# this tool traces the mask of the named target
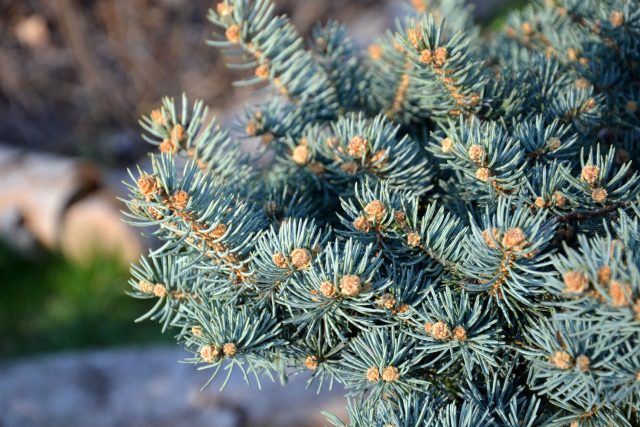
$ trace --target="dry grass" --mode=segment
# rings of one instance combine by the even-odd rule
[[[0,5],[0,133],[5,142],[66,153],[88,155],[103,161],[110,156],[128,163],[142,153],[129,143],[137,137],[137,116],[147,111],[165,95],[178,95],[183,91],[192,97],[200,97],[218,110],[225,110],[234,99],[235,93],[231,87],[231,79],[218,51],[204,45],[213,27],[205,19],[206,11],[215,3],[209,0],[16,0]],[[384,0],[321,1],[307,0],[278,0],[280,11],[290,13],[299,29],[305,34],[317,19],[325,19],[330,16],[348,20],[363,9]]]

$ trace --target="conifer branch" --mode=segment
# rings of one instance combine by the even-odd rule
[[[144,140],[161,153],[152,153],[150,170],[132,170],[125,218],[133,225],[145,228],[160,244],[132,268],[130,296],[154,303],[138,320],[159,321],[163,331],[174,330],[180,343],[193,354],[186,361],[213,373],[210,379],[226,384],[236,367],[249,380],[308,372],[308,383],[319,390],[339,383],[346,386],[348,422],[327,414],[333,426],[460,427],[491,426],[637,426],[640,407],[640,176],[635,165],[640,158],[637,51],[640,44],[640,5],[629,0],[544,2],[509,14],[505,30],[490,40],[481,36],[460,0],[414,0],[411,14],[370,46],[364,59],[342,25],[332,21],[315,29],[306,45],[286,16],[276,16],[270,0],[223,0],[208,15],[221,32],[211,43],[239,59],[233,66],[251,70],[253,76],[238,84],[277,89],[264,103],[246,108],[240,136],[261,139],[260,147],[251,155],[242,152],[235,136],[209,117],[205,105],[165,99],[160,107],[141,119]]]

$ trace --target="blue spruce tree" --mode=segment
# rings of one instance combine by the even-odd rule
[[[168,99],[141,122],[146,140],[160,151],[151,155],[151,169],[132,172],[127,217],[132,224],[144,227],[161,243],[132,269],[131,296],[156,301],[140,319],[156,320],[192,353],[191,363],[228,378],[237,368],[249,382],[309,372],[309,386],[319,390],[339,382],[348,390],[348,421],[326,415],[335,426],[573,426],[640,426],[640,222],[638,161],[640,156],[640,4],[634,0],[546,0],[510,14],[502,31],[482,36],[461,0],[414,0],[408,15],[364,51],[350,40],[345,27],[335,21],[315,27],[310,40],[303,40],[286,16],[276,16],[269,0],[224,0],[208,13],[217,30],[210,42],[233,58],[233,67],[250,71],[250,77],[238,82],[269,94],[267,102],[247,107],[239,132],[223,130],[201,102]],[[248,154],[238,148],[242,137],[260,140],[257,150]]]

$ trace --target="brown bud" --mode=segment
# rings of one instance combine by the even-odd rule
[[[177,144],[171,139],[165,139],[159,146],[159,148],[160,152],[165,153],[172,153],[172,154],[177,152]]]
[[[241,32],[241,31],[239,26],[234,24],[227,28],[226,32],[225,30],[225,35],[228,41],[234,44],[238,44],[240,42]]]
[[[225,2],[219,2],[216,7],[217,12],[219,16],[224,17],[228,16],[232,13],[233,9],[232,5],[225,4]]]
[[[521,25],[522,31],[524,35],[530,36],[534,31],[533,25],[529,22],[523,22]]]
[[[145,280],[140,280],[138,284],[138,289],[142,292],[148,294],[149,294],[153,293],[154,289],[153,285],[147,281]]]
[[[304,165],[307,161],[309,157],[309,150],[306,145],[297,145],[293,150],[292,154],[292,158],[295,163],[299,165]]]
[[[561,192],[557,191],[553,193],[553,199],[556,206],[560,208],[564,208],[566,203],[566,198]]]
[[[137,186],[142,195],[149,196],[157,191],[158,187],[156,179],[153,176],[145,175],[140,177],[137,181]]]
[[[604,285],[610,282],[612,272],[610,267],[605,265],[605,266],[600,267],[597,272],[598,283],[601,285]]]
[[[527,244],[526,237],[523,231],[518,227],[507,229],[502,240],[502,244],[505,248],[509,249],[513,249],[517,251],[522,250],[523,246]]]
[[[476,174],[476,178],[481,181],[483,182],[487,182],[489,180],[490,176],[490,172],[488,168],[482,167],[477,169]]]
[[[255,73],[256,77],[261,78],[259,79],[265,80],[269,78],[269,66],[266,64],[261,64],[256,68]]]
[[[484,149],[481,145],[477,144],[472,144],[468,151],[468,155],[470,159],[471,160],[475,163],[477,163],[481,162],[483,158],[486,153]]]
[[[611,24],[615,27],[617,27],[621,26],[624,22],[624,14],[622,11],[617,10],[613,11],[612,11],[609,17],[609,20]]]
[[[214,239],[218,239],[222,237],[226,232],[227,231],[227,227],[224,223],[220,223],[208,234]]]
[[[386,160],[385,155],[386,157],[386,153],[384,149],[381,149],[377,151],[371,156],[371,162],[374,166],[379,167],[383,166]]]
[[[573,48],[568,48],[567,52],[567,56],[570,61],[575,61],[577,60],[579,55],[579,51],[577,49]]]
[[[545,54],[547,58],[557,58],[558,56],[557,51],[551,46],[547,46],[545,49]]]
[[[147,210],[147,211],[152,218],[157,220],[161,220],[163,217],[162,213],[154,208],[150,207]]]
[[[621,283],[617,281],[612,281],[609,286],[609,293],[611,297],[613,304],[618,307],[628,305],[630,302],[631,292],[631,288],[629,285]]]
[[[350,141],[347,148],[347,152],[351,157],[359,159],[365,157],[368,153],[369,149],[369,145],[368,141],[361,136],[354,136]]]
[[[582,169],[581,178],[591,186],[595,185],[598,180],[600,172],[600,167],[593,165],[585,165]]]
[[[583,78],[578,78],[577,80],[576,78],[575,84],[576,88],[584,90],[588,89],[591,85],[590,83],[587,79]]]
[[[390,310],[394,308],[397,302],[395,298],[392,294],[388,293],[386,293],[382,295],[382,296],[377,302],[378,305],[385,308]]]
[[[593,109],[597,105],[595,99],[593,98],[589,98],[585,101],[584,105],[584,109],[586,110],[590,110]],[[582,59],[581,57],[581,62],[583,62]],[[587,59],[585,58],[584,58],[585,60]]]
[[[560,148],[561,144],[561,140],[557,137],[552,137],[547,141],[547,145],[550,151],[554,151]]]
[[[498,249],[499,247],[498,243],[500,240],[501,234],[499,230],[494,226],[491,230],[487,229],[483,230],[482,235],[484,241],[490,249]]]
[[[305,364],[306,368],[312,370],[316,370],[318,367],[318,358],[315,356],[307,356],[306,359]]]
[[[167,296],[167,292],[166,287],[162,284],[159,283],[154,286],[153,291],[154,295],[159,298],[163,298],[163,297]]]
[[[328,298],[331,298],[336,296],[337,292],[335,287],[332,282],[327,281],[325,281],[321,283],[320,287],[320,291],[322,295]]]
[[[423,13],[427,11],[427,7],[425,3],[425,0],[412,0],[411,2],[413,7],[417,10],[416,11]]]
[[[426,334],[428,335],[432,335],[433,333],[433,328],[434,324],[429,322],[426,322],[424,325],[424,329]]]
[[[319,162],[311,162],[308,167],[311,172],[317,175],[321,175],[325,172],[325,168],[323,164]]]
[[[576,358],[576,365],[581,372],[586,372],[589,370],[590,366],[590,360],[588,356],[585,355],[581,355]]]
[[[359,295],[362,289],[361,280],[359,276],[355,275],[344,275],[340,280],[340,290],[343,295],[350,296],[355,296]]]
[[[220,349],[213,345],[205,345],[200,348],[199,352],[202,359],[207,363],[211,363],[215,361],[219,357],[220,353]]]
[[[297,248],[292,251],[290,255],[292,264],[295,268],[299,270],[304,269],[309,266],[311,260],[311,256],[310,252],[306,249],[302,248]]]
[[[631,100],[627,102],[625,108],[627,112],[632,114],[636,112],[637,110],[637,102],[632,100]]]
[[[286,257],[281,253],[279,252],[272,255],[272,260],[274,264],[278,267],[283,269],[288,267],[288,263]]]
[[[224,344],[222,349],[225,356],[230,357],[234,357],[237,353],[237,349],[236,344],[230,342]]]
[[[412,232],[407,235],[407,244],[412,247],[416,247],[420,246],[421,242],[421,238],[419,234],[415,232]]]
[[[567,352],[561,351],[556,351],[549,359],[551,363],[559,369],[563,370],[567,370],[571,368],[573,361],[571,356]]]
[[[359,231],[367,233],[370,229],[370,225],[368,221],[365,217],[361,216],[355,219],[353,223],[354,228]]]
[[[453,141],[452,139],[447,137],[448,138],[444,138],[441,142],[441,148],[443,153],[449,153],[453,148]]]
[[[358,170],[359,167],[357,163],[353,162],[346,162],[341,165],[341,170],[349,174],[355,174]]]
[[[453,334],[454,338],[458,340],[459,341],[465,341],[467,338],[467,333],[464,327],[460,325],[459,325],[454,328]]]
[[[430,64],[433,60],[433,54],[431,50],[427,49],[426,49],[421,52],[420,61],[422,63],[426,64]]]
[[[448,52],[446,48],[444,47],[438,47],[435,51],[435,61],[436,65],[441,66],[442,66],[446,63],[448,56]]]
[[[193,326],[191,329],[192,336],[201,337],[203,336],[203,331],[202,327],[198,326]]]
[[[418,48],[419,44],[420,41],[422,37],[418,29],[416,28],[414,29],[409,29],[407,35],[407,37],[410,42],[414,47]]]
[[[607,200],[608,192],[603,188],[594,188],[591,195],[593,200],[597,203],[603,203]]]
[[[375,61],[379,60],[382,56],[383,51],[380,45],[376,44],[373,44],[368,47],[368,53],[370,58]]]
[[[587,290],[589,286],[589,281],[587,276],[583,273],[579,271],[568,271],[563,275],[563,279],[565,286],[564,292],[569,293],[581,293]]]
[[[546,207],[546,203],[543,197],[536,197],[534,204],[537,208],[542,209],[545,207]]]
[[[432,335],[434,339],[441,340],[446,340],[451,338],[451,331],[449,327],[446,323],[442,321],[438,321],[433,325],[432,330]]]
[[[185,130],[183,126],[179,124],[177,124],[172,128],[171,133],[171,139],[177,144],[179,144],[185,137]]]
[[[378,368],[376,367],[372,367],[368,369],[367,374],[367,380],[370,382],[376,382],[380,381],[380,373]]]
[[[166,118],[164,114],[161,109],[157,109],[152,111],[150,116],[153,122],[159,125],[164,126],[166,125]]]
[[[383,220],[386,213],[386,209],[384,205],[381,201],[377,200],[373,200],[365,206],[364,210],[367,216],[368,221],[373,223],[378,224]]]
[[[177,190],[173,195],[171,199],[173,208],[177,210],[183,210],[187,207],[190,197],[186,191],[182,190]]]
[[[406,213],[402,211],[395,211],[394,214],[394,218],[398,223],[402,224],[406,222]]]
[[[469,95],[468,100],[468,105],[474,107],[480,104],[480,97],[477,93],[473,93]]]
[[[396,367],[389,366],[383,369],[382,378],[385,382],[393,382],[398,380],[400,376],[399,371]]]

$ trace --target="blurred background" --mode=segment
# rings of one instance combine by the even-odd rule
[[[205,19],[211,0],[0,0],[0,227],[0,426],[176,426],[197,423],[208,426],[324,425],[318,407],[342,412],[341,390],[319,397],[302,393],[304,378],[286,390],[274,384],[260,394],[236,381],[221,395],[214,388],[202,394],[198,390],[208,377],[176,362],[185,355],[152,323],[133,324],[133,319],[148,309],[148,302],[135,301],[126,295],[129,263],[136,260],[148,243],[122,221],[117,197],[125,195],[121,181],[127,179],[127,168],[144,161],[148,147],[140,140],[137,118],[158,105],[162,95],[177,96],[183,91],[191,98],[202,98],[224,122],[230,122],[250,98],[248,91],[231,87],[232,77],[218,51],[204,44],[213,27]],[[402,0],[275,0],[280,12],[289,14],[302,34],[308,34],[315,21],[333,18],[348,23],[357,42],[365,48],[370,40],[404,11]],[[506,10],[524,5],[524,0],[476,0],[477,20],[484,26],[498,26]],[[291,410],[291,402],[299,402],[299,408]]]

